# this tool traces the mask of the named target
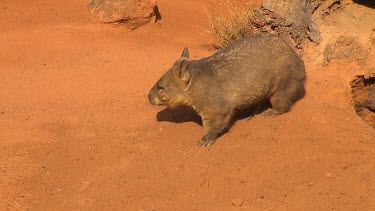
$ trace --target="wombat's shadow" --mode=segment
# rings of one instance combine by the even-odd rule
[[[170,108],[166,108],[159,112],[158,112],[156,117],[158,122],[159,121],[163,121],[179,123],[190,122],[194,122],[202,126],[202,121],[200,117],[191,107],[187,106],[180,106],[173,109]]]
[[[366,6],[370,8],[373,8],[374,10],[375,6],[375,2],[372,0],[355,0],[352,2]]]
[[[262,113],[268,109],[271,108],[271,103],[270,105],[269,101],[263,101],[251,107],[247,108],[237,111],[233,119],[232,120],[232,124],[236,123],[235,122],[235,121],[245,119],[245,120],[249,120],[257,115],[258,115]]]
[[[170,108],[166,108],[158,112],[156,117],[157,121],[166,122],[182,123],[187,122],[194,122],[202,126],[202,122],[201,118],[191,107],[187,106],[179,106],[179,107],[172,109]],[[237,120],[246,119],[248,120],[257,115],[270,108],[270,104],[267,102],[262,102],[262,103],[255,106],[256,107],[249,108],[239,111],[238,110],[235,116],[234,116],[230,124],[231,125],[233,125]]]

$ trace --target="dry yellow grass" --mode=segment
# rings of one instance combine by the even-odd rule
[[[239,39],[251,33],[249,25],[249,19],[253,14],[254,6],[250,4],[246,4],[244,7],[240,6],[235,3],[228,1],[222,1],[222,3],[225,7],[225,11],[216,10],[212,8],[209,12],[206,9],[207,16],[211,26],[207,31],[215,36],[216,40],[215,45],[219,48],[225,47],[234,41]]]

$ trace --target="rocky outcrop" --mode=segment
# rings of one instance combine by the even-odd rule
[[[359,39],[354,37],[340,36],[336,41],[335,43],[326,45],[326,47],[324,53],[324,65],[328,64],[331,60],[348,60],[355,61],[359,64],[363,64],[366,62],[369,51],[368,48],[364,47],[360,42]]]
[[[122,23],[126,25],[131,29],[135,29],[148,23],[152,20],[156,20],[158,14],[158,10],[156,0],[90,0],[89,5],[89,10],[92,22],[99,23],[105,23],[109,24],[114,23]]]
[[[304,40],[308,38],[315,43],[320,43],[322,38],[319,31],[319,27],[321,20],[332,12],[344,8],[345,4],[345,0],[324,0],[326,1],[318,0],[263,0],[262,5],[255,10],[253,16],[250,20],[252,31],[256,33],[259,32],[275,33],[283,37],[290,42],[292,46],[294,46],[298,49],[302,49]]]
[[[360,75],[355,77],[351,83],[353,98],[354,103],[354,107],[358,115],[365,121],[370,125],[375,128],[375,73],[371,73],[373,74],[365,75]]]

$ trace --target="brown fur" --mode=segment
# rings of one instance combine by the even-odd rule
[[[205,133],[198,145],[208,146],[212,145],[218,136],[224,132],[230,125],[232,118],[236,111],[254,106],[268,100],[273,108],[266,115],[277,115],[289,111],[293,103],[304,95],[305,68],[302,60],[298,55],[287,43],[277,36],[260,34],[247,37],[237,41],[207,58],[199,60],[189,60],[189,51],[185,48],[181,57],[158,81],[149,93],[149,100],[154,105],[166,105],[170,107],[185,105],[191,106],[202,118]]]

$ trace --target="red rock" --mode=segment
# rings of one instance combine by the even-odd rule
[[[156,0],[90,0],[89,5],[89,10],[91,17],[91,21],[97,23],[122,23],[126,25],[131,29],[135,29],[148,23],[156,16],[157,10],[157,5]]]
[[[233,206],[237,207],[241,207],[243,205],[243,201],[245,201],[241,198],[238,198],[234,199],[231,201]]]

